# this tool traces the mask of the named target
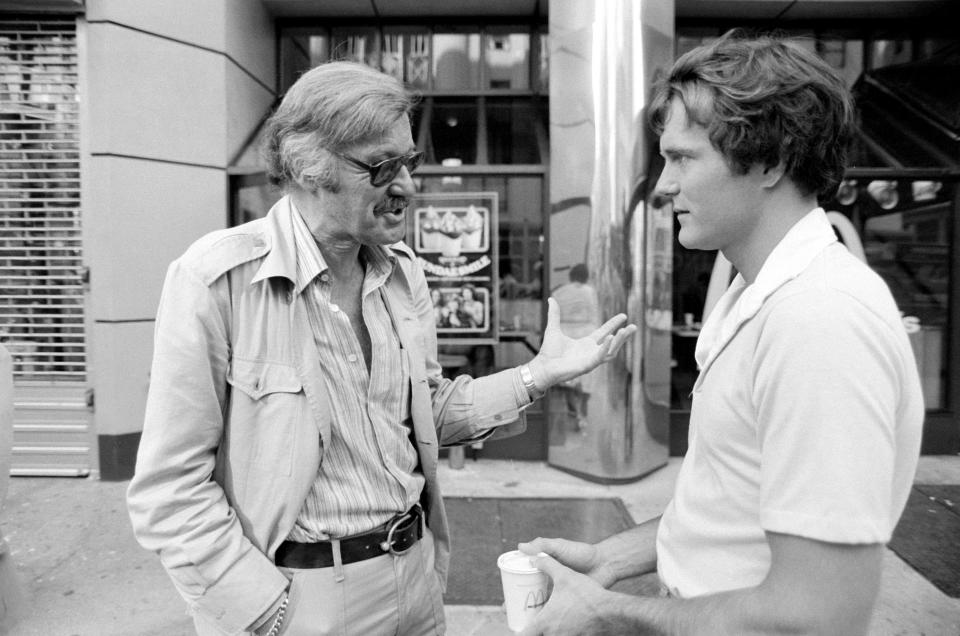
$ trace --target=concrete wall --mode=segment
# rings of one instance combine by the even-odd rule
[[[126,479],[131,473],[142,422],[152,354],[153,323],[166,266],[203,233],[226,226],[228,201],[226,168],[275,100],[275,39],[272,19],[258,0],[87,0],[85,21],[81,21],[81,89],[84,251],[91,278],[87,302],[90,378],[96,396],[95,427],[98,435],[101,478]]]

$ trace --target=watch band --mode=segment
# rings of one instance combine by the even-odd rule
[[[532,401],[533,400],[537,400],[545,395],[546,391],[539,388],[536,384],[528,364],[524,364],[519,367],[521,380],[525,387]]]

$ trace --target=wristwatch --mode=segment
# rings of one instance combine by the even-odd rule
[[[546,391],[539,388],[536,384],[528,364],[522,364],[519,368],[521,380],[529,394],[531,400],[537,400],[545,395]]]

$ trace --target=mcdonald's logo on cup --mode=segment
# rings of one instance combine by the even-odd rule
[[[548,597],[545,590],[532,590],[527,593],[527,595],[524,606],[525,611],[532,609],[537,610],[547,603]]]
[[[504,605],[506,610],[508,627],[512,632],[520,632],[548,601],[549,595],[548,589],[549,577],[531,564],[531,557],[514,549],[499,556],[497,563],[500,570],[504,594]]]

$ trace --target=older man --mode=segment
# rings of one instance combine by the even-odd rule
[[[448,531],[436,476],[438,446],[469,443],[489,437],[499,427],[522,422],[521,411],[550,385],[577,376],[612,358],[634,330],[620,314],[584,338],[570,339],[559,332],[555,302],[551,302],[541,352],[528,364],[481,378],[443,378],[438,364],[434,312],[423,273],[403,239],[406,207],[416,188],[410,176],[424,158],[413,144],[409,120],[413,99],[395,79],[361,65],[336,61],[309,71],[291,88],[267,126],[270,175],[286,192],[264,219],[203,237],[170,267],[159,307],[151,385],[136,472],[127,494],[132,523],[140,544],[156,552],[192,611],[200,634],[443,634],[442,592],[448,565]]]

